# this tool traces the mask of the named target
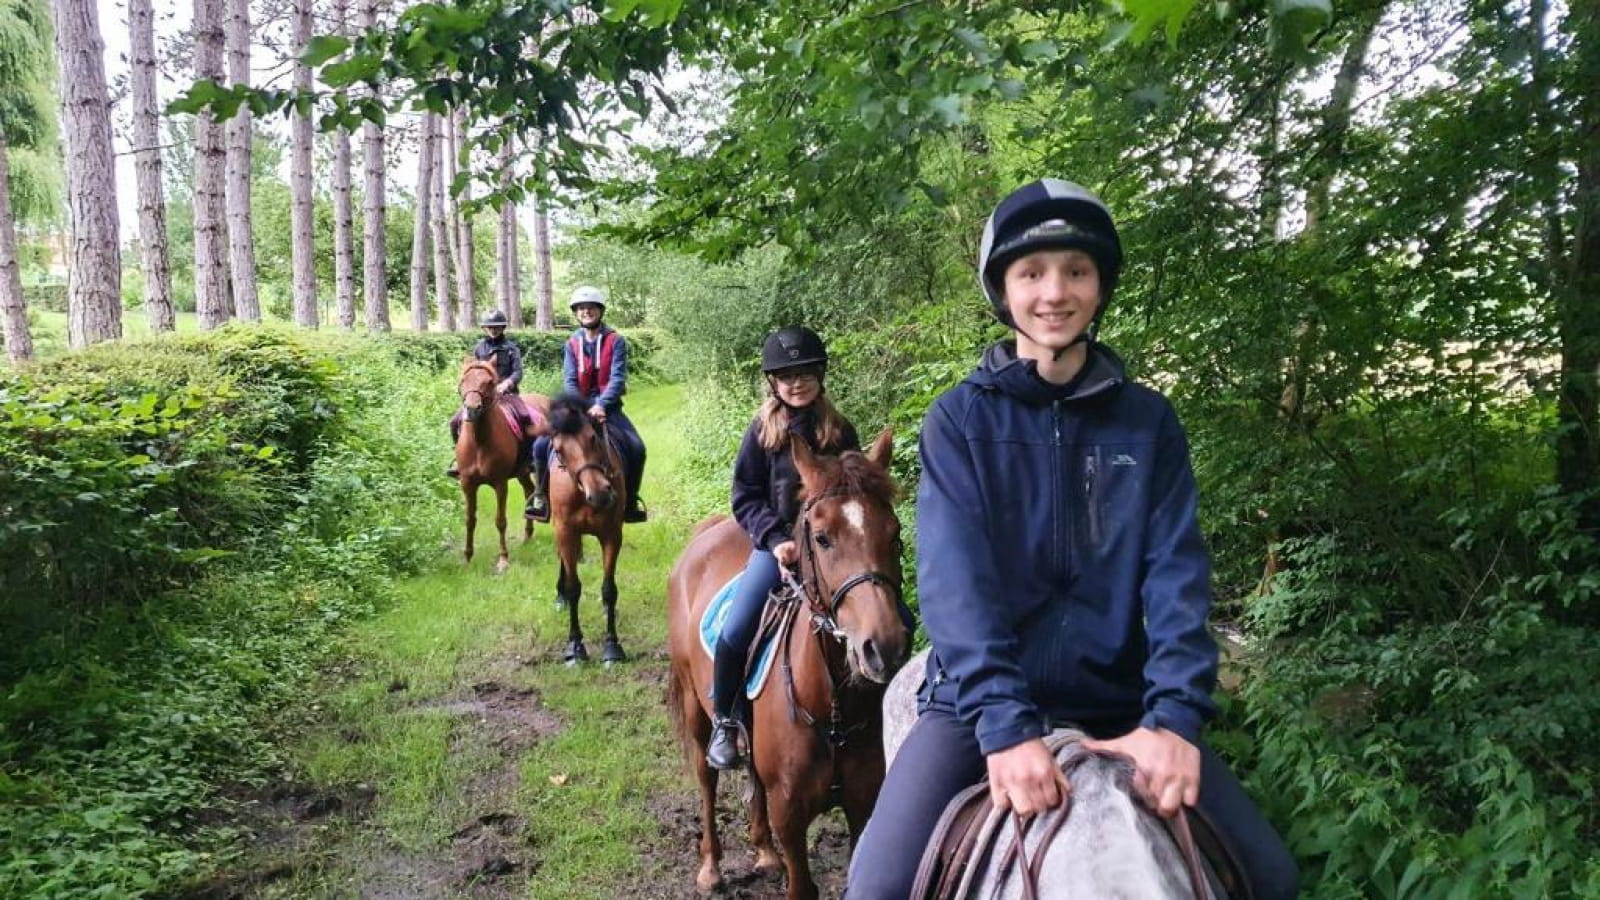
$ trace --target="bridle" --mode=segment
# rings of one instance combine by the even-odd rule
[[[843,645],[848,636],[837,623],[836,615],[851,591],[864,584],[877,584],[890,593],[896,606],[902,599],[900,577],[871,569],[856,573],[843,580],[829,593],[818,564],[814,536],[809,517],[810,510],[821,500],[849,495],[845,490],[833,489],[807,499],[801,511],[800,570],[802,574],[798,579],[787,567],[780,566],[780,574],[790,596],[805,598],[829,683],[830,709],[826,730],[795,698],[788,634],[792,616],[783,616],[783,626],[778,636],[783,652],[782,664],[792,721],[799,719],[822,732],[830,749],[837,749],[845,744],[850,734],[865,726],[865,722],[846,728],[839,706],[840,682],[848,679],[848,672],[842,679],[835,671],[827,651],[826,640],[831,639]],[[896,560],[900,556],[897,544]]]
[[[598,470],[607,481],[614,483],[617,479],[611,463],[611,446],[608,423],[602,422],[597,425],[592,423],[599,446],[599,454],[600,462],[586,462],[575,470],[570,469],[559,449],[553,450],[553,455],[562,471],[568,472],[579,489],[588,498],[580,477],[589,470]]]
[[[458,393],[462,402],[462,408],[470,415],[474,409],[465,402],[470,396],[478,395],[480,405],[476,409],[479,414],[490,409],[497,401],[498,395],[493,377],[488,380],[488,386],[484,388],[474,388],[462,391],[458,383]]]

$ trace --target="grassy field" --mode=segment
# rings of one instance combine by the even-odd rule
[[[691,437],[672,427],[681,389],[664,385],[630,394],[629,411],[651,447],[645,492],[653,521],[628,528],[619,568],[619,634],[633,660],[615,668],[562,666],[567,617],[554,606],[556,566],[548,528],[540,525],[531,542],[514,546],[510,572],[493,576],[495,529],[480,522],[474,563],[463,568],[458,546],[442,550],[436,568],[404,585],[402,602],[354,630],[318,701],[285,722],[293,767],[285,783],[251,795],[246,822],[258,833],[254,851],[220,879],[217,896],[523,896],[541,898],[675,897],[692,895],[697,834],[691,784],[665,714],[665,575],[694,522],[710,509],[695,509],[679,473]],[[597,545],[590,542],[581,574],[585,587],[580,613],[592,653],[603,630]],[[745,862],[742,819],[729,819],[727,871],[736,886]],[[780,886],[750,874],[736,896],[779,896]],[[822,863],[819,878],[836,883],[842,863]],[[731,814],[737,787],[725,783],[723,806]],[[837,844],[836,823],[819,839]]]

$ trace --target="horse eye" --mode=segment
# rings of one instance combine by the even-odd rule
[[[832,545],[831,539],[825,534],[819,533],[816,537],[816,541],[821,548],[825,550],[831,549]]]

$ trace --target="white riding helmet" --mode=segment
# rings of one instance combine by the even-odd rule
[[[600,307],[603,312],[606,308],[606,301],[604,293],[596,287],[586,285],[575,288],[569,303],[569,309],[574,310],[579,304],[594,304]]]

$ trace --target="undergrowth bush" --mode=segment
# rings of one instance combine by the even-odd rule
[[[8,487],[4,538],[7,633],[0,650],[0,897],[170,896],[229,852],[231,833],[215,825],[220,784],[251,784],[275,765],[268,718],[308,682],[344,624],[387,602],[393,580],[436,554],[450,528],[451,494],[425,447],[447,445],[442,425],[454,402],[450,376],[398,341],[229,329],[203,337],[168,338],[69,356],[27,379],[8,379],[0,389],[0,445]],[[57,578],[53,570],[85,565],[101,580]],[[45,610],[26,620],[13,614],[18,606]],[[26,641],[10,625],[20,620],[32,628]]]

